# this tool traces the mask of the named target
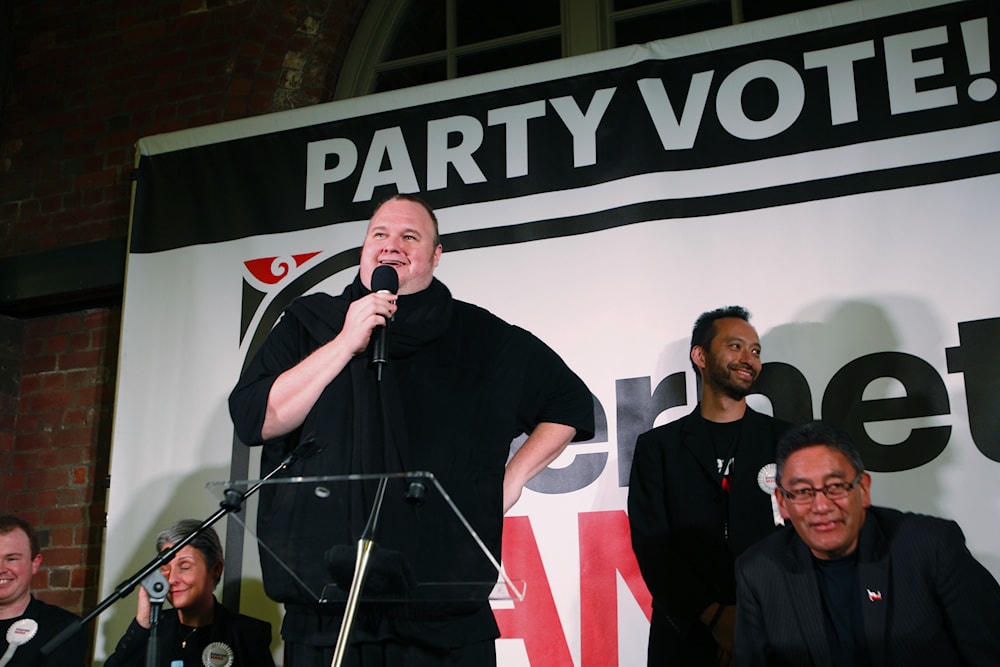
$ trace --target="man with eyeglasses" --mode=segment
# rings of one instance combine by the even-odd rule
[[[814,422],[790,429],[778,443],[776,498],[782,515],[795,529],[771,536],[747,551],[737,562],[738,602],[735,657],[738,665],[853,666],[924,665],[1000,665],[1000,584],[968,551],[962,531],[955,522],[871,505],[871,480],[848,433],[822,422]]]

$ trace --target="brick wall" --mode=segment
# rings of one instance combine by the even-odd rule
[[[15,0],[10,92],[5,92],[0,167],[0,256],[126,235],[134,141],[143,136],[194,127],[271,111],[310,105],[329,99],[338,69],[364,2],[355,0],[302,1],[260,0],[150,0],[130,4],[106,0]]]
[[[3,483],[5,511],[19,515],[40,530],[44,566],[32,583],[45,600],[76,610],[95,604],[85,593],[95,593],[100,556],[105,495],[111,423],[120,310],[104,308],[30,319],[23,326],[23,351],[17,408],[13,426],[14,438]]]
[[[366,0],[153,0],[125,3],[114,0],[14,0],[4,8],[4,35],[12,46],[3,55],[3,98],[0,102],[0,257],[44,257],[46,251],[126,236],[135,141],[144,136],[317,103],[330,99],[339,68]],[[15,313],[0,313],[0,511],[19,514],[40,528],[45,566],[34,582],[39,597],[82,613],[100,602],[97,586],[103,530],[121,310],[121,292],[94,303],[47,303]]]

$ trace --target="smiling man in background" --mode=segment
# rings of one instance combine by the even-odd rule
[[[745,402],[762,370],[760,340],[745,308],[733,305],[700,314],[692,330],[690,359],[701,381],[700,402],[689,415],[638,436],[629,485],[628,510],[633,548],[645,582],[654,599],[648,646],[648,667],[731,665],[735,627],[736,597],[733,561],[749,546],[783,524],[769,492],[773,487],[775,442],[790,424],[753,411]]]
[[[17,516],[0,516],[0,661],[7,658],[6,667],[82,667],[84,663],[86,632],[81,629],[55,648],[50,656],[42,657],[41,650],[47,642],[71,624],[79,622],[79,617],[63,609],[36,599],[31,593],[31,579],[40,569],[42,562],[38,538],[31,525]]]

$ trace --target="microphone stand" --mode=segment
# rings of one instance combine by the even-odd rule
[[[379,482],[372,508],[366,525],[358,542],[355,563],[355,568],[337,641],[330,667],[341,667],[345,656],[362,589],[367,577],[371,557],[378,545],[374,540],[388,477],[382,477]]]
[[[142,581],[142,585],[149,595],[150,607],[149,619],[150,627],[150,633],[147,645],[145,667],[157,667],[159,652],[159,621],[161,609],[169,590],[169,585],[165,577],[158,568]]]
[[[204,520],[197,529],[160,554],[115,588],[114,592],[106,598],[85,616],[69,625],[42,646],[41,653],[43,657],[48,657],[56,648],[117,601],[129,595],[135,586],[150,576],[173,558],[175,554],[206,529],[228,514],[239,511],[244,501],[258,491],[265,482],[290,465],[315,444],[312,439],[301,443],[270,473],[244,492],[231,488],[224,490],[225,497],[220,503],[220,509]],[[151,603],[151,618],[154,609]],[[152,654],[147,651],[147,657]]]

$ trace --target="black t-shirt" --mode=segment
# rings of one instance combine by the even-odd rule
[[[14,623],[28,619],[34,620],[37,626],[34,636],[24,643],[17,647],[7,667],[82,667],[84,663],[86,640],[86,629],[82,628],[53,649],[51,653],[46,659],[42,658],[41,649],[53,638],[61,632],[70,624],[79,622],[79,617],[63,609],[43,602],[32,597],[24,613],[17,618],[0,620],[0,656],[8,650],[7,632]]]
[[[819,587],[824,604],[825,622],[833,663],[837,665],[851,665],[857,667],[867,667],[871,664],[864,633],[856,554],[852,554],[841,559],[827,560],[814,559]]]
[[[736,448],[740,435],[743,421],[742,419],[731,422],[715,422],[705,419],[712,442],[720,480],[723,476],[732,474],[731,466],[736,456]]]

